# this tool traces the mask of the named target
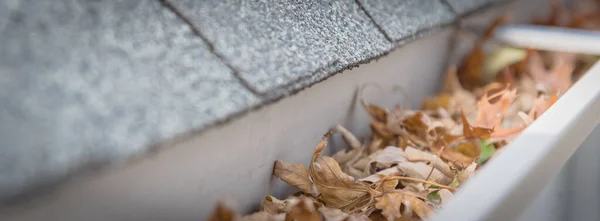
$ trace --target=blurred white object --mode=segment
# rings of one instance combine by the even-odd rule
[[[600,55],[600,31],[595,31],[576,29],[529,25],[505,25],[498,27],[495,32],[495,39],[502,42],[513,46],[525,48],[531,48],[543,50],[569,52],[596,55]]]

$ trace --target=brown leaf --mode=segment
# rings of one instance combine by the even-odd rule
[[[383,193],[392,192],[395,190],[397,185],[398,185],[399,181],[397,180],[385,180],[387,181],[383,181],[381,185],[378,188],[379,191]]]
[[[504,113],[507,111],[510,105],[516,97],[516,89],[508,91],[508,87],[496,94],[501,94],[500,100],[491,105],[488,99],[487,94],[484,95],[477,104],[478,112],[477,117],[475,121],[475,125],[479,127],[487,128],[492,129],[500,126],[503,118]],[[496,97],[493,94],[492,97]]]
[[[309,198],[301,198],[295,205],[291,207],[290,212],[286,214],[285,221],[321,221],[321,216],[317,210],[314,205],[314,202]]]
[[[461,118],[463,125],[463,135],[466,139],[481,138],[489,138],[491,134],[493,131],[493,129],[486,128],[480,127],[474,127],[470,125],[466,117],[462,111],[461,113]]]
[[[371,125],[370,125],[373,132],[373,133],[382,139],[382,145],[387,145],[391,141],[397,138],[397,134],[396,134],[387,127],[386,123],[380,122],[375,120],[371,120]]]
[[[457,153],[458,152],[467,156],[474,158],[480,155],[480,151],[476,143],[470,142],[462,142],[464,143],[460,143],[455,149]]]
[[[404,195],[396,192],[392,192],[394,193],[389,193],[385,194],[379,198],[378,197],[378,201],[375,205],[375,208],[380,209],[382,210],[381,214],[389,221],[393,221],[403,216],[402,215],[400,209],[402,202],[404,199]]]
[[[467,165],[473,162],[474,158],[469,157],[457,152],[451,148],[447,147],[442,150],[441,148],[434,146],[430,146],[430,150],[435,153],[440,153],[441,151],[440,157],[445,160],[449,162],[458,162],[458,164],[453,164],[457,167],[462,168],[463,166],[461,165]]]
[[[343,211],[347,211],[361,207],[368,203],[371,199],[370,192],[370,188],[365,184],[356,182],[349,176],[342,171],[338,163],[333,158],[326,156],[320,156],[327,144],[327,140],[331,133],[331,131],[326,133],[318,144],[314,151],[310,166],[310,170],[309,173],[323,201],[328,207],[341,209]]]
[[[421,109],[426,110],[437,110],[438,108],[442,108],[448,110],[450,110],[453,105],[452,104],[453,100],[451,94],[445,93],[443,93],[436,96],[426,98],[421,105]]]
[[[301,163],[287,163],[277,160],[274,167],[274,175],[285,182],[291,185],[296,187],[302,191],[308,194],[315,194],[314,188],[313,184],[309,178],[308,169]]]
[[[420,199],[412,195],[399,191],[396,191],[391,193],[387,193],[378,198],[377,197],[377,202],[374,207],[382,210],[381,214],[389,221],[394,221],[404,216],[401,211],[401,205],[404,204],[406,209],[410,209],[411,210],[418,215],[421,219],[425,219],[432,212],[432,208]]]
[[[405,195],[404,202],[406,204],[410,204],[414,212],[422,219],[424,219],[428,217],[428,215],[432,213],[432,209],[430,206],[420,199],[416,197],[409,195]]]
[[[236,213],[231,209],[226,207],[226,206],[221,203],[218,203],[213,211],[212,215],[210,216],[208,220],[211,221],[234,221],[236,217]]]
[[[425,118],[423,112],[416,112],[415,114],[407,118],[402,122],[409,133],[412,133],[416,135],[421,138],[426,138],[429,127],[424,118]]]

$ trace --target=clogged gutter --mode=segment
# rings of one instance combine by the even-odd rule
[[[398,107],[386,109],[361,99],[362,105],[371,118],[371,138],[367,141],[359,140],[341,125],[327,132],[317,144],[309,167],[299,163],[276,161],[273,175],[300,190],[283,200],[266,195],[259,212],[244,216],[237,214],[222,203],[218,203],[209,220],[242,220],[246,221],[263,220],[386,220],[391,221],[424,219],[451,199],[454,193],[494,156],[501,153],[504,147],[557,101],[571,86],[599,58],[587,55],[505,47],[491,40],[495,27],[508,21],[504,16],[495,20],[458,68],[449,67],[441,93],[424,101],[420,110],[409,110]],[[559,26],[586,29],[600,29],[600,13],[593,11],[588,13],[568,10],[554,0],[550,19],[533,21],[536,25]],[[331,157],[322,155],[329,137],[334,133],[341,133],[349,148],[338,152]],[[496,45],[489,53],[482,48]]]

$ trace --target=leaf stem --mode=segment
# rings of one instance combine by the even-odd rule
[[[420,179],[409,177],[396,176],[392,176],[388,178],[390,179],[394,179],[412,181],[424,183],[441,188],[447,189],[452,191],[456,191],[457,189],[454,187],[444,185],[434,182]]]

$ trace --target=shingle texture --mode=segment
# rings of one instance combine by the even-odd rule
[[[2,0],[0,4],[0,203],[39,187],[46,186],[91,165],[104,165],[110,162],[118,162],[146,152],[155,144],[192,131],[198,131],[305,88],[340,71],[377,58],[410,39],[418,37],[420,32],[446,24],[458,17],[453,11],[463,13],[486,4],[491,0],[398,0],[235,0],[212,1],[191,0]]]
[[[250,83],[258,92],[263,93],[309,75],[333,62],[343,66],[372,57],[390,49],[392,45],[353,0],[287,1],[270,0],[264,1],[216,1],[172,0],[173,5],[192,21],[193,25],[202,31],[206,37],[234,68],[239,70],[241,77]]]
[[[242,86],[227,67],[208,51],[203,41],[192,34],[188,26],[157,1],[135,0],[88,1],[64,0],[41,1],[32,0],[13,5],[9,19],[0,31],[0,198],[14,196],[31,185],[53,181],[84,165],[94,162],[116,160],[145,150],[153,142],[172,137],[195,128],[200,128],[257,103],[259,99]]]
[[[380,25],[384,32],[386,32],[394,41],[398,41],[410,37],[420,31],[452,22],[455,16],[450,7],[438,0],[358,0],[376,23]]]

